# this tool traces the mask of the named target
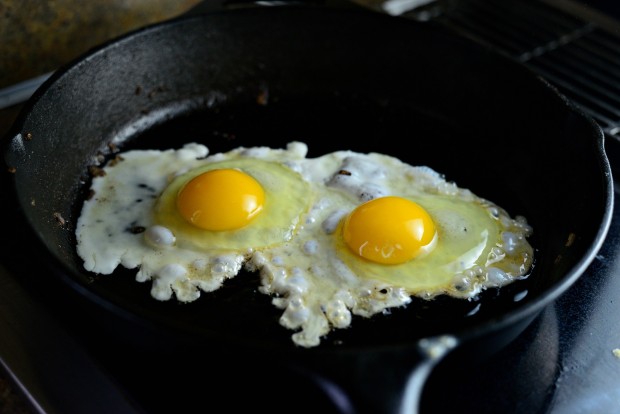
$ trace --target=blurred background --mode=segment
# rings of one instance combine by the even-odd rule
[[[0,54],[1,58],[0,71],[0,88],[55,69],[93,46],[113,37],[135,28],[172,17],[184,12],[200,2],[196,0],[116,0],[94,1],[58,0],[0,0]]]
[[[139,27],[174,17],[187,11],[201,1],[195,0],[117,0],[95,1],[61,0],[0,0],[0,89],[50,72],[74,59],[94,46]],[[0,136],[5,134],[18,111],[19,107],[1,109]]]

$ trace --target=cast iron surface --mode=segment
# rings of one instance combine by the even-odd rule
[[[24,235],[52,272],[95,304],[114,332],[122,321],[153,328],[159,339],[177,341],[179,332],[189,334],[191,339],[236,346],[245,351],[276,350],[325,362],[312,367],[333,374],[325,358],[365,354],[364,361],[372,361],[383,350],[401,350],[407,358],[415,357],[415,339],[447,332],[466,339],[492,333],[490,344],[514,337],[539,311],[573,283],[599,249],[610,218],[611,180],[602,148],[602,133],[597,127],[530,72],[485,50],[439,31],[428,31],[417,24],[360,12],[328,12],[312,8],[299,13],[294,9],[239,11],[189,19],[149,29],[112,44],[56,75],[37,93],[17,123],[7,159],[21,205],[11,208],[25,211],[27,223],[35,228],[38,241]],[[241,275],[229,287],[188,306],[152,301],[147,286],[138,284],[130,277],[97,278],[83,272],[74,251],[73,227],[88,178],[85,171],[98,152],[109,153],[108,144],[116,138],[120,147],[168,148],[196,138],[216,151],[243,145],[282,146],[293,138],[308,142],[313,156],[337,149],[391,153],[412,164],[428,164],[464,186],[528,218],[534,227],[538,258],[534,273],[527,281],[484,296],[478,313],[465,317],[477,304],[457,301],[418,302],[385,318],[354,321],[353,329],[330,334],[322,348],[308,352],[292,348],[288,333],[277,324],[278,312],[255,289],[255,275]],[[158,348],[158,344],[128,334],[125,339]],[[401,145],[405,141],[421,150],[404,155]],[[257,96],[269,93],[268,105],[257,104]],[[517,303],[512,298],[527,290],[525,299]],[[401,329],[416,320],[415,329]],[[394,368],[398,361],[384,360]]]

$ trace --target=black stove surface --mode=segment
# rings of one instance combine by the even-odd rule
[[[223,404],[233,411],[251,406],[273,412],[339,412],[331,399],[305,377],[278,376],[279,372],[250,372],[235,364],[208,353],[184,356],[185,365],[179,366],[170,355],[132,347],[108,336],[79,312],[79,302],[56,303],[55,298],[63,296],[63,287],[50,281],[33,285],[29,280],[21,280],[0,264],[0,366],[14,382],[31,404],[35,413],[158,413],[208,411]],[[607,239],[593,263],[573,286],[539,315],[517,339],[474,368],[448,356],[431,372],[422,396],[420,413],[446,412],[583,414],[620,412],[620,359],[613,352],[620,347],[620,217],[620,205],[616,201],[612,223]],[[608,119],[606,144],[615,176],[620,176],[620,141],[615,134],[614,119]],[[441,24],[458,24],[457,14],[446,14],[436,20]],[[589,2],[594,5],[615,7],[611,2]],[[620,185],[616,179],[615,196],[620,196]],[[11,259],[0,252],[1,264]]]

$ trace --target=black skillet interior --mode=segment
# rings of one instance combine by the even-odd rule
[[[87,167],[100,161],[98,154],[109,156],[111,141],[121,148],[176,148],[189,141],[200,141],[216,152],[240,146],[281,147],[293,139],[307,142],[312,157],[336,150],[375,151],[393,155],[413,165],[427,165],[444,174],[446,178],[506,208],[511,215],[525,215],[534,229],[533,243],[538,251],[535,269],[529,279],[498,291],[485,291],[479,303],[441,298],[431,302],[417,300],[406,308],[369,319],[355,318],[351,328],[331,333],[320,347],[361,347],[402,343],[433,334],[474,330],[506,320],[511,313],[532,311],[567,287],[590,258],[600,237],[609,200],[609,180],[599,129],[526,69],[468,42],[424,24],[364,11],[327,10],[313,7],[276,7],[218,12],[186,18],[147,28],[108,44],[56,73],[31,99],[16,124],[6,157],[16,187],[16,198],[31,230],[42,242],[41,257],[48,257],[50,270],[109,313],[200,339],[225,338],[250,345],[292,349],[291,332],[278,325],[279,312],[267,297],[257,292],[258,278],[253,274],[241,274],[221,289],[190,304],[156,301],[149,296],[150,284],[134,282],[134,270],[101,277],[85,272],[75,252],[74,228],[89,180]],[[515,295],[528,291],[524,299],[516,303]],[[477,314],[465,316],[480,304]]]

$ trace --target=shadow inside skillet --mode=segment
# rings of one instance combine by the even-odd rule
[[[586,259],[604,221],[608,183],[600,150],[600,130],[556,95],[554,91],[523,68],[444,32],[383,16],[304,10],[300,13],[275,9],[217,15],[213,20],[200,17],[156,27],[103,48],[49,82],[35,96],[15,127],[17,138],[6,159],[14,174],[17,201],[62,280],[111,313],[203,340],[216,339],[278,349],[293,349],[292,332],[278,325],[280,311],[270,304],[270,298],[257,292],[258,275],[244,273],[192,303],[158,302],[149,295],[150,284],[135,282],[135,270],[120,270],[111,276],[96,276],[85,272],[75,250],[75,225],[89,182],[87,169],[116,137],[120,148],[176,148],[192,140],[206,144],[213,153],[243,146],[282,147],[293,139],[308,143],[311,157],[337,150],[375,151],[392,155],[412,165],[428,165],[459,185],[506,208],[511,216],[524,215],[535,230],[531,240],[538,256],[532,276],[500,290],[487,290],[479,303],[441,297],[431,302],[416,300],[409,306],[367,319],[354,318],[351,328],[331,332],[320,347],[328,349],[404,343],[438,333],[462,331],[498,320],[528,304],[543,301],[549,293],[567,286],[577,275],[570,272]],[[64,217],[62,225],[53,220],[57,213]],[[212,91],[220,91],[228,98],[220,100]],[[268,102],[257,99],[268,91]]]

